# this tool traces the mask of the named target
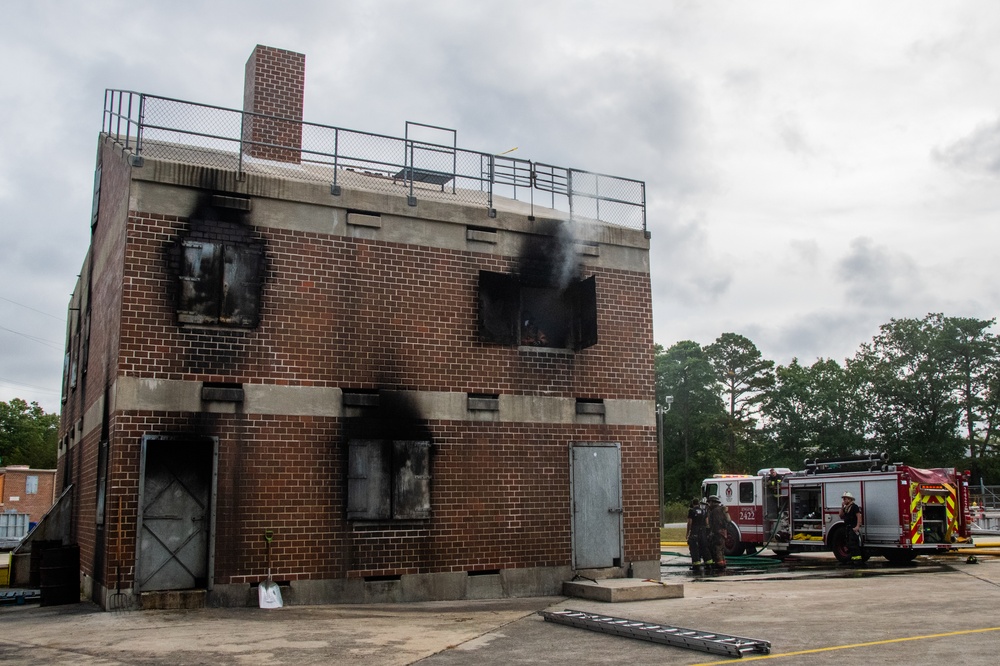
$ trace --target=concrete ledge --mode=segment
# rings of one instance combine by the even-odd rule
[[[432,574],[410,574],[401,576],[402,596],[404,601],[443,601],[464,599],[466,595],[466,584],[469,576],[464,572],[443,572]]]
[[[382,228],[382,221],[381,216],[356,213],[347,213],[347,224],[349,225],[362,226],[374,228]]]
[[[503,587],[501,577],[499,573],[495,574],[477,575],[468,576],[466,588],[466,599],[484,600],[491,599],[499,599],[504,597]]]
[[[648,581],[639,579],[605,579],[597,582],[587,581],[564,581],[562,591],[564,596],[612,603],[674,598],[682,598],[684,594],[683,584],[671,584]]]
[[[141,610],[168,610],[197,609],[206,607],[206,590],[178,590],[176,591],[162,591],[144,592],[139,594],[139,602]]]
[[[256,586],[245,584],[232,584],[220,585],[216,584],[211,592],[206,595],[206,606],[214,608],[247,607],[257,604],[257,596]],[[251,598],[251,591],[254,596]]]

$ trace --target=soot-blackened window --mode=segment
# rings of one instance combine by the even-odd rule
[[[523,281],[516,276],[480,270],[479,279],[479,322],[480,338],[484,341],[511,346],[515,345],[582,349],[597,344],[596,278],[592,276],[583,280],[574,280],[563,288]]]
[[[430,459],[431,443],[427,441],[397,440],[365,440],[357,439],[348,441],[348,489],[347,512],[349,519],[366,520],[388,520],[425,519],[430,517]]]
[[[210,325],[212,324],[251,328],[257,326],[259,319],[261,252],[260,245],[229,243],[207,240],[183,240],[180,281],[180,300],[177,317],[181,323]]]

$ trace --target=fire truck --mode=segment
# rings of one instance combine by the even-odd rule
[[[753,475],[716,475],[703,481],[703,496],[717,495],[732,517],[726,544],[726,555],[753,554],[769,547],[780,559],[797,552],[830,550],[841,563],[849,561],[846,527],[839,515],[843,492],[851,492],[862,510],[862,536],[864,559],[878,554],[895,563],[907,563],[918,555],[972,547],[969,484],[970,473],[948,468],[921,469],[899,463],[887,464],[885,454],[874,454],[861,458],[837,460],[805,460],[805,470],[764,469]]]

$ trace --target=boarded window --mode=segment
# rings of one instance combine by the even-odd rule
[[[430,517],[430,441],[390,440],[350,440],[348,448],[348,484],[347,513],[349,519],[370,520],[407,519],[424,519]]]
[[[595,277],[573,282],[565,289],[520,281],[514,276],[486,271],[479,271],[479,328],[481,341],[511,346],[515,345],[583,349],[594,345],[598,342],[596,283]]]
[[[215,324],[251,328],[258,325],[261,259],[261,249],[257,246],[251,245],[229,244],[199,240],[184,240],[183,245],[180,280],[180,302],[177,319],[182,323],[211,325]]]
[[[38,485],[39,477],[36,475],[27,475],[25,482],[25,494],[38,494]]]

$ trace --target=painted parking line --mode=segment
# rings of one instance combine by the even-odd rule
[[[740,663],[757,660],[774,659],[839,650],[874,646],[920,640],[989,632],[1000,631],[1000,627],[991,627],[950,632],[911,637],[899,638],[829,647],[804,650],[743,658]],[[720,661],[697,664],[692,666],[717,666]]]

